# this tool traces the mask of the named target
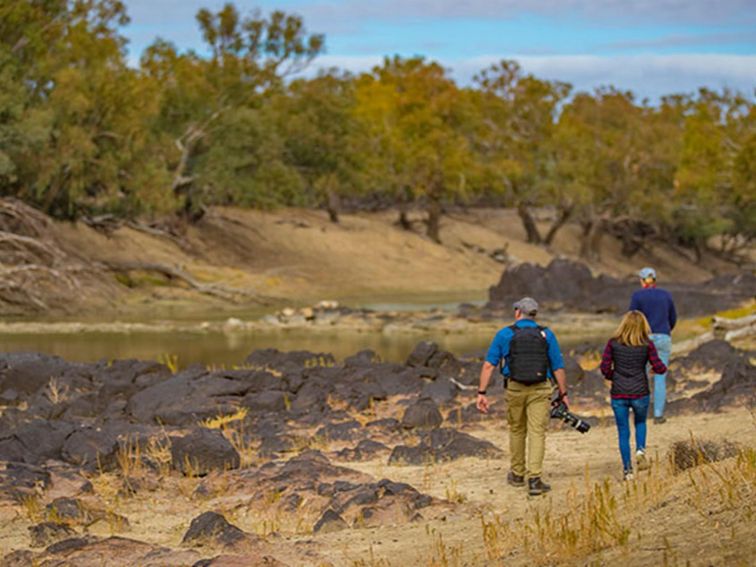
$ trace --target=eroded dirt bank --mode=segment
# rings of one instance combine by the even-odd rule
[[[177,234],[157,231],[140,224],[125,225],[106,232],[95,230],[84,224],[59,223],[41,217],[20,237],[37,241],[25,251],[26,263],[14,267],[14,284],[5,290],[0,307],[5,314],[41,318],[107,318],[117,315],[141,319],[190,317],[209,313],[268,312],[285,305],[302,306],[324,299],[337,299],[349,305],[403,298],[408,302],[429,303],[428,298],[453,297],[455,301],[487,298],[487,289],[498,281],[505,265],[529,262],[545,265],[558,256],[577,257],[578,226],[566,226],[551,249],[527,244],[515,213],[507,210],[472,210],[443,217],[442,245],[432,243],[418,231],[398,229],[394,212],[344,215],[339,226],[329,222],[323,212],[302,210],[268,212],[214,208],[198,224],[185,227]],[[696,282],[733,270],[732,265],[708,256],[697,266],[678,248],[659,246],[643,251],[630,260],[620,255],[620,243],[608,236],[603,240],[601,259],[590,268],[621,278],[632,275],[640,265],[653,264],[665,280]],[[5,260],[18,259],[18,249],[8,249]]]

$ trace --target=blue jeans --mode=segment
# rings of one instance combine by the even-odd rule
[[[654,417],[662,417],[664,413],[666,398],[666,373],[664,374],[654,374],[654,388],[653,392],[654,400]],[[659,357],[666,366],[668,366],[670,357],[671,347],[671,339],[670,335],[664,334],[651,334],[649,337],[656,347]]]
[[[650,402],[649,395],[642,398],[626,399],[612,399],[611,403],[618,431],[619,441],[619,445],[624,471],[632,470],[632,458],[630,446],[630,437],[629,414],[631,407],[634,415],[636,446],[636,450],[645,450],[646,444],[646,419]]]

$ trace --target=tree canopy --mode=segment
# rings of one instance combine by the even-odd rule
[[[587,258],[597,254],[597,240],[607,231],[621,237],[625,254],[633,255],[649,236],[664,237],[699,252],[716,239],[724,253],[731,253],[756,238],[756,112],[752,94],[702,89],[696,94],[671,94],[656,104],[637,101],[633,94],[609,86],[590,92],[573,92],[569,84],[538,78],[507,59],[480,71],[471,85],[458,85],[440,64],[420,58],[389,57],[371,71],[354,75],[338,69],[302,75],[302,71],[325,49],[325,37],[307,30],[301,17],[279,11],[242,13],[231,3],[214,12],[203,8],[195,16],[206,47],[200,54],[158,38],[144,51],[137,66],[128,65],[123,27],[129,23],[124,3],[115,0],[8,0],[0,5],[0,195],[19,198],[60,219],[107,214],[122,217],[177,215],[196,222],[208,206],[221,204],[250,207],[302,206],[323,207],[336,223],[344,203],[377,202],[398,209],[402,227],[410,227],[406,212],[412,207],[425,211],[427,237],[442,241],[442,213],[452,205],[483,203],[516,208],[531,243],[549,245],[561,227],[571,219],[582,226],[582,252]],[[533,216],[534,207],[550,207],[554,212],[544,234]]]

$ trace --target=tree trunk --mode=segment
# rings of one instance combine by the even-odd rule
[[[600,257],[599,245],[605,228],[604,220],[600,218],[594,218],[582,222],[582,230],[580,250],[580,257],[587,260],[598,260]]]
[[[565,225],[572,215],[574,209],[574,205],[564,205],[559,207],[559,214],[557,218],[551,226],[543,242],[547,247],[551,245],[558,231]]]
[[[339,213],[341,206],[340,198],[337,192],[330,188],[327,192],[327,201],[326,208],[329,215],[330,222],[338,224],[339,222]]]
[[[540,233],[526,203],[523,200],[517,203],[517,213],[521,220],[526,233],[526,238],[528,243],[537,244],[542,244],[542,239]]]
[[[412,231],[412,224],[409,219],[407,211],[404,205],[401,205],[399,212],[398,225],[403,229],[408,231]]]
[[[426,234],[430,239],[439,244],[441,244],[440,235],[440,220],[442,213],[442,209],[440,199],[434,195],[429,195],[429,199],[427,211],[428,216],[426,222],[427,230]]]

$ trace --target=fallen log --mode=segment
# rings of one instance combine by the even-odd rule
[[[271,303],[271,298],[264,297],[250,290],[231,288],[217,284],[211,284],[199,282],[189,273],[178,267],[155,263],[131,262],[101,262],[103,268],[111,271],[123,273],[133,271],[156,272],[169,278],[184,282],[191,288],[201,293],[237,303],[239,298],[267,305]]]

